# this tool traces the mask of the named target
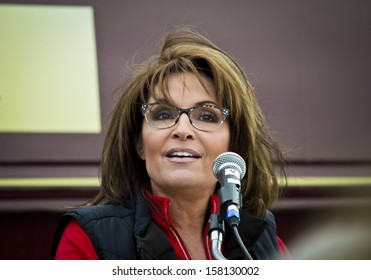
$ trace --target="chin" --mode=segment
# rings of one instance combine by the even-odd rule
[[[216,184],[213,179],[211,180],[205,180],[205,176],[204,176],[200,179],[198,179],[193,176],[177,176],[171,180],[171,184],[169,184],[177,189],[195,189],[197,194],[202,190],[212,189],[212,193],[213,192],[215,188],[215,184]]]

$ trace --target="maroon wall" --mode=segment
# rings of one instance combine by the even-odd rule
[[[371,38],[371,3],[366,0],[353,1],[345,0],[317,0],[247,1],[243,0],[225,1],[202,0],[180,1],[166,0],[158,1],[78,0],[30,0],[0,2],[1,3],[40,3],[82,5],[93,5],[95,17],[102,119],[102,124],[106,123],[113,101],[112,94],[122,80],[121,75],[126,64],[139,61],[159,46],[158,41],[164,31],[175,25],[188,24],[200,27],[221,47],[233,55],[241,64],[254,86],[267,119],[278,141],[289,151],[287,156],[294,160],[307,161],[371,161],[371,137],[369,105],[371,101],[369,81]],[[59,134],[55,135],[25,134],[0,134],[0,161],[99,161],[101,147],[105,132],[100,135]]]

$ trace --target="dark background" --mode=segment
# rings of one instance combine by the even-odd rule
[[[43,0],[31,1],[0,1],[0,3],[14,3],[68,5],[88,5],[94,8],[102,122],[103,132],[99,134],[14,134],[0,133],[0,178],[65,177],[98,177],[100,155],[109,113],[115,101],[114,91],[120,85],[126,65],[138,62],[158,49],[161,36],[167,29],[176,25],[191,25],[203,29],[214,42],[233,56],[244,69],[255,88],[257,96],[275,138],[282,146],[290,163],[289,176],[328,176],[367,177],[371,175],[370,83],[371,55],[371,0],[318,0],[308,1],[300,0],[262,1],[242,0],[222,1],[204,0],[176,1],[172,0],[152,1],[148,0],[64,1]],[[0,189],[0,259],[47,259],[51,239],[57,219],[66,207],[85,200],[97,191],[94,186],[76,187],[25,188],[20,186]],[[344,207],[369,209],[369,185],[355,186],[326,185],[313,187],[291,184],[284,197],[274,207],[279,226],[279,232],[288,243],[308,225],[306,217],[317,217],[324,209],[332,211]]]

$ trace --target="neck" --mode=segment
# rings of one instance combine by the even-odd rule
[[[208,207],[208,200],[204,201],[200,199],[201,200],[189,202],[173,200],[170,207],[171,209],[170,211],[173,224],[186,246],[188,251],[193,259],[206,259],[206,255],[204,241],[204,230],[205,218]]]
[[[200,199],[189,201],[185,201],[184,199],[178,200],[170,197],[171,203],[170,210],[172,220],[174,224],[177,229],[200,230],[202,230],[204,225],[206,213],[207,213],[209,201],[209,198]]]
[[[205,216],[208,210],[210,197],[213,194],[210,192],[206,192],[202,193],[198,192],[179,192],[179,190],[175,190],[174,192],[166,192],[158,190],[152,190],[155,195],[168,198],[171,202],[170,209],[171,216],[173,223],[178,229],[187,228],[203,228],[205,220]]]
[[[211,194],[203,195],[200,194],[187,196],[184,194],[171,195],[167,193],[158,192],[154,192],[155,195],[169,198],[171,202],[170,207],[170,214],[173,225],[185,244],[193,260],[194,259],[206,259],[204,240],[204,232],[205,220],[207,219],[206,215],[209,207],[209,202]]]

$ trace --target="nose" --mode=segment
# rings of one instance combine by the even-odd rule
[[[194,139],[195,135],[195,129],[191,123],[189,118],[187,114],[186,113],[182,113],[184,114],[181,114],[177,122],[174,127],[173,133],[173,137],[181,140]]]

